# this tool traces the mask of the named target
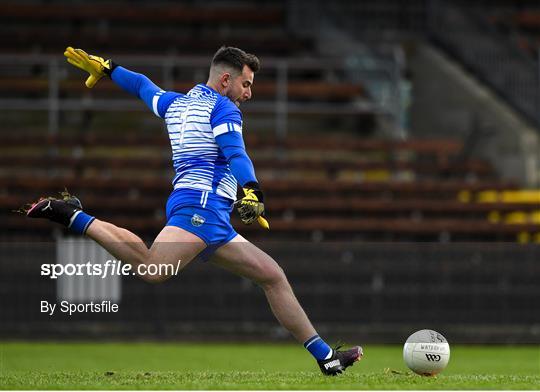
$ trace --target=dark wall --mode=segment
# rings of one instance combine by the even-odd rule
[[[540,300],[540,247],[511,244],[374,244],[334,243],[267,243],[260,246],[276,258],[285,270],[298,297],[320,332],[335,339],[344,338],[380,342],[399,342],[416,329],[431,328],[446,332],[452,341],[493,342],[540,342],[540,336],[535,331],[540,323],[538,304]],[[119,313],[85,313],[69,316],[65,314],[46,315],[40,312],[40,300],[56,301],[56,282],[40,275],[40,265],[45,262],[55,262],[55,244],[2,244],[0,271],[2,297],[0,320],[1,338],[81,338],[94,337],[102,339],[134,338],[217,339],[288,338],[288,334],[280,328],[269,310],[262,290],[248,281],[234,276],[216,267],[210,262],[194,262],[177,276],[160,285],[147,284],[134,277],[123,277]]]

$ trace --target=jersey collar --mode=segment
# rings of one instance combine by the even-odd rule
[[[197,85],[200,87],[201,87],[201,88],[211,92],[215,94],[220,95],[222,95],[217,92],[217,91],[205,84],[201,84],[203,83]]]

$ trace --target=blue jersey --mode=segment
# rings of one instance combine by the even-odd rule
[[[132,72],[118,66],[112,74],[113,80],[123,88],[143,99],[156,115],[164,119],[166,123],[172,149],[172,158],[175,176],[172,182],[175,189],[184,188],[210,192],[229,199],[236,200],[237,180],[243,185],[256,180],[252,163],[247,156],[242,138],[242,115],[237,106],[229,99],[204,84],[198,84],[186,94],[163,91],[143,75]]]
[[[173,180],[174,189],[185,188],[211,192],[230,199],[236,200],[237,181],[231,172],[227,160],[216,141],[216,137],[227,132],[242,132],[242,118],[239,110],[230,99],[219,94],[205,85],[198,84],[186,94],[178,94],[166,109],[159,105],[159,95],[156,108],[161,109],[161,113],[156,109],[156,114],[164,118],[166,123],[172,149],[172,160],[176,174]],[[164,94],[163,98],[169,101],[170,97]]]

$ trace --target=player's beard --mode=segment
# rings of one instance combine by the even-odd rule
[[[234,97],[228,94],[226,94],[227,97],[238,107],[239,107],[241,103],[240,101],[241,97]]]

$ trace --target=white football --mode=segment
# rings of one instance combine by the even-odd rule
[[[427,376],[432,376],[437,374],[444,370],[448,363],[450,358],[450,347],[445,337],[436,331],[425,329],[416,332],[409,336],[404,346],[403,353],[403,357],[406,364],[412,371],[420,375]]]

